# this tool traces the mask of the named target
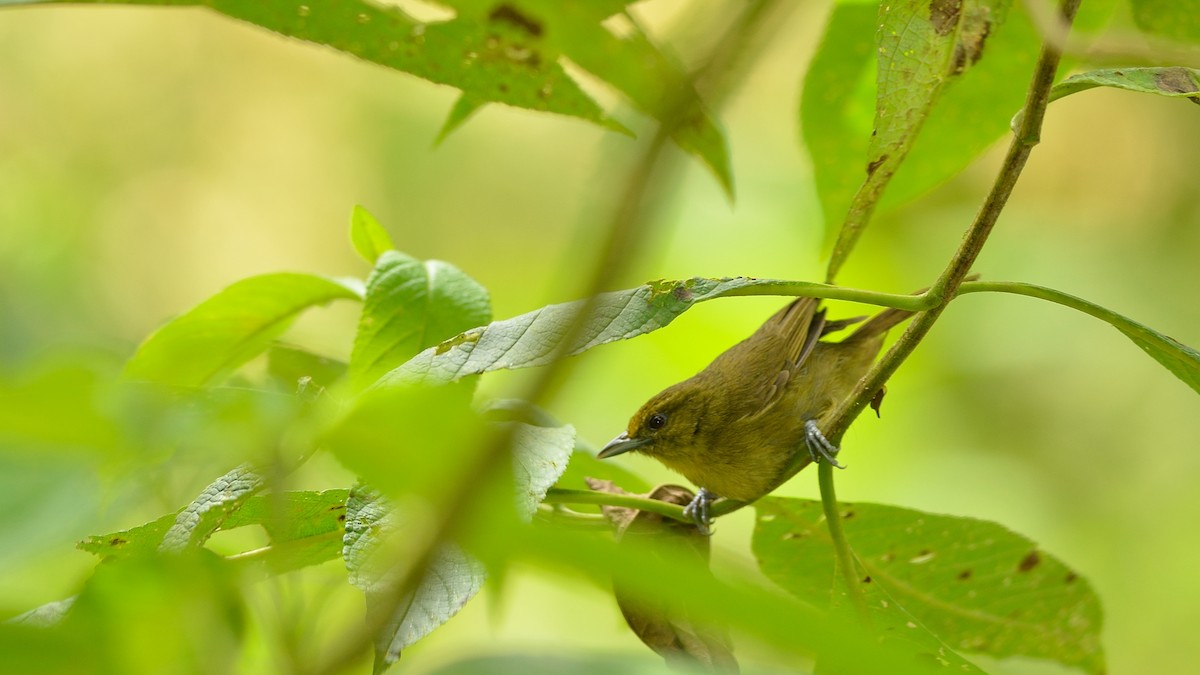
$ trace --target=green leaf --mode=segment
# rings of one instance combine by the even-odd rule
[[[868,143],[873,125],[874,84],[867,77],[871,72],[871,58],[875,51],[874,36],[878,12],[877,3],[866,4],[835,4],[820,44],[804,78],[799,113],[802,137],[812,163],[814,178],[828,233],[832,234],[844,218],[856,191],[862,183]]]
[[[1148,354],[1195,391],[1200,394],[1200,352],[1138,322],[1086,300],[1052,289],[1035,285],[1011,282],[969,282],[960,287],[959,294],[981,292],[1002,292],[1029,296],[1057,303],[1085,313],[1108,323],[1122,332]]]
[[[451,382],[472,375],[499,369],[513,369],[546,365],[560,355],[576,355],[597,346],[651,332],[665,326],[696,303],[730,295],[768,294],[774,292],[830,288],[819,284],[737,277],[716,279],[696,278],[680,281],[657,281],[631,289],[600,294],[591,299],[547,306],[529,313],[464,332],[424,351],[380,379],[378,387],[401,386],[405,384]],[[579,325],[568,346],[561,343],[577,320]]]
[[[435,260],[423,262],[396,251],[386,251],[380,257],[367,282],[365,299],[349,367],[350,380],[362,385],[368,384],[409,359],[422,350],[468,329],[485,324],[491,319],[490,299],[485,289],[473,279],[451,264]]]
[[[1142,31],[1155,35],[1192,44],[1200,43],[1200,3],[1195,0],[1130,0],[1134,22]]]
[[[415,493],[435,500],[448,485],[460,478],[461,467],[479,452],[486,430],[470,406],[472,390],[465,382],[449,386],[403,386],[369,389],[324,432],[321,445],[331,451],[343,465],[390,497]]]
[[[491,675],[528,675],[532,673],[570,673],[574,675],[682,675],[714,672],[711,668],[680,663],[665,664],[660,660],[646,656],[616,655],[609,653],[586,653],[570,655],[529,654],[507,654],[469,657],[440,666],[429,672],[429,675],[475,675],[482,672]],[[748,675],[759,671],[747,671]]]
[[[516,424],[512,428],[513,465],[514,481],[518,512],[528,518],[532,516],[538,506],[545,498],[547,490],[557,482],[567,468],[575,442],[575,429],[571,426],[545,427]]]
[[[264,561],[271,572],[280,573],[331,560],[341,555],[344,513],[348,491],[343,488],[316,492],[300,491],[277,494],[256,494],[248,498],[235,510],[223,509],[225,518],[216,523],[216,532],[252,525],[261,525],[269,536],[270,548],[233,556],[232,559],[245,562]],[[90,537],[78,544],[78,548],[106,559],[120,559],[157,552],[166,534],[177,522],[182,510],[131,529]],[[233,506],[227,502],[222,507]],[[213,516],[206,516],[212,523]]]
[[[160,328],[146,339],[126,364],[125,373],[126,378],[180,386],[203,386],[225,375],[266,349],[272,340],[284,331],[300,311],[339,299],[360,299],[361,293],[350,281],[300,273],[276,273],[249,278],[236,282]]]
[[[1024,656],[1046,659],[1094,673],[1104,672],[1104,657],[1100,642],[1102,617],[1099,601],[1089,584],[1057,559],[1038,549],[1033,542],[994,523],[968,518],[937,515],[880,504],[841,504],[845,533],[871,588],[878,585],[895,603],[953,648],[999,657]],[[835,560],[819,501],[768,497],[755,504],[758,516],[752,546],[765,575],[798,597],[815,602],[829,599],[834,582]]]
[[[122,447],[122,429],[110,411],[102,409],[111,375],[108,369],[86,362],[47,362],[15,377],[0,379],[0,449],[25,453],[44,458],[48,452],[91,453],[103,456],[113,454]]]
[[[236,571],[210,552],[201,550],[180,555],[130,558],[97,566],[61,625],[54,631],[78,639],[78,648],[71,652],[79,672],[148,675],[174,671],[214,673],[234,672],[242,648],[247,614]]]
[[[675,106],[665,103],[672,97],[682,97],[682,107],[687,113],[674,138],[680,147],[702,160],[716,175],[728,194],[732,194],[732,177],[723,136],[683,74],[683,69],[648,39],[636,24],[619,36],[602,22],[629,4],[625,2],[561,2],[557,0],[454,0],[443,3],[459,10],[451,21],[421,23],[398,7],[364,0],[120,0],[15,0],[4,4],[106,4],[180,6],[201,6],[288,37],[327,46],[377,64],[460,89],[463,94],[446,127],[453,128],[474,109],[489,102],[580,118],[626,134],[628,129],[608,116],[561,67],[563,57],[623,92],[640,111],[663,120]]]
[[[340,557],[342,553],[346,504],[349,492],[345,489],[332,489],[323,491],[293,491],[280,494],[260,494],[251,498],[239,509],[231,514],[220,527],[225,530],[252,525],[261,525],[269,537],[269,548],[232,557],[243,562],[262,560],[272,573],[281,573],[323,563]]]
[[[243,465],[236,468],[214,481],[190,504],[177,515],[174,523],[165,534],[159,547],[159,552],[174,553],[200,546],[222,527],[223,522],[264,486],[264,478],[248,466]]]
[[[60,624],[77,598],[73,596],[62,600],[50,602],[16,616],[3,623],[14,625],[22,625],[45,628]]]
[[[853,197],[833,251],[830,267],[831,277],[839,269],[871,217],[886,187],[904,160],[945,87],[975,65],[983,56],[991,34],[1004,23],[1011,0],[904,0],[881,3],[877,36],[878,61],[874,131],[868,146],[865,180]]]
[[[1056,100],[1065,96],[1096,87],[1109,87],[1170,97],[1184,97],[1200,104],[1200,70],[1182,67],[1152,67],[1144,68],[1101,69],[1077,74],[1067,78],[1053,87],[1050,93],[1050,101]]]
[[[352,213],[352,217],[350,234],[352,243],[355,249],[363,259],[371,265],[375,265],[378,259],[384,252],[396,249],[386,231],[373,215],[360,205],[356,205]]]
[[[347,364],[336,359],[318,355],[298,347],[277,342],[271,345],[267,352],[267,374],[281,385],[284,391],[295,392],[307,391],[312,388],[327,389],[343,377],[347,369]]]
[[[399,659],[401,650],[425,636],[455,615],[481,588],[485,578],[485,569],[454,544],[444,544],[437,550],[426,574],[412,595],[397,605],[398,609],[390,616],[384,630],[375,639],[375,672],[379,673]],[[365,592],[368,615],[390,609],[381,602],[389,596],[395,580],[393,572],[395,565],[393,539],[403,536],[401,525],[391,504],[376,491],[359,484],[351,491],[347,504],[343,555],[352,584]]]

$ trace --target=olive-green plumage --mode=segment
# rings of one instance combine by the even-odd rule
[[[771,317],[751,336],[722,353],[706,369],[652,397],[632,418],[625,434],[611,444],[602,457],[633,449],[653,457],[715,495],[745,501],[757,499],[776,487],[787,465],[797,452],[808,454],[805,443],[805,423],[818,419],[848,394],[869,368],[881,348],[885,332],[912,313],[893,309],[877,314],[839,343],[821,342],[819,338],[862,319],[827,322],[816,298],[799,298]]]

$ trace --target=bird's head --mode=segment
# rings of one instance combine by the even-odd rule
[[[606,458],[632,451],[636,451],[667,461],[696,453],[703,443],[702,420],[706,406],[703,396],[697,396],[704,391],[698,387],[690,380],[675,385],[656,395],[643,405],[631,419],[627,430],[607,444],[598,454],[598,458]]]

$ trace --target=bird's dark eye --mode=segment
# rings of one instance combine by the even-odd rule
[[[657,430],[662,428],[666,422],[666,417],[660,414],[652,414],[647,421],[647,427],[651,430]]]

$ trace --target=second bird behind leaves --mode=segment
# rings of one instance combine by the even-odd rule
[[[890,308],[874,315],[841,342],[823,342],[819,338],[862,321],[862,317],[828,322],[817,298],[797,298],[766,321],[754,334],[725,351],[699,373],[660,392],[641,407],[632,418],[627,429],[598,454],[602,458],[635,451],[654,457],[701,488],[687,511],[705,531],[709,522],[707,505],[718,496],[751,502],[777,487],[794,455],[805,447],[815,461],[819,456],[836,465],[837,448],[826,440],[816,422],[846,396],[867,371],[880,350],[887,330],[909,317],[912,312]]]

